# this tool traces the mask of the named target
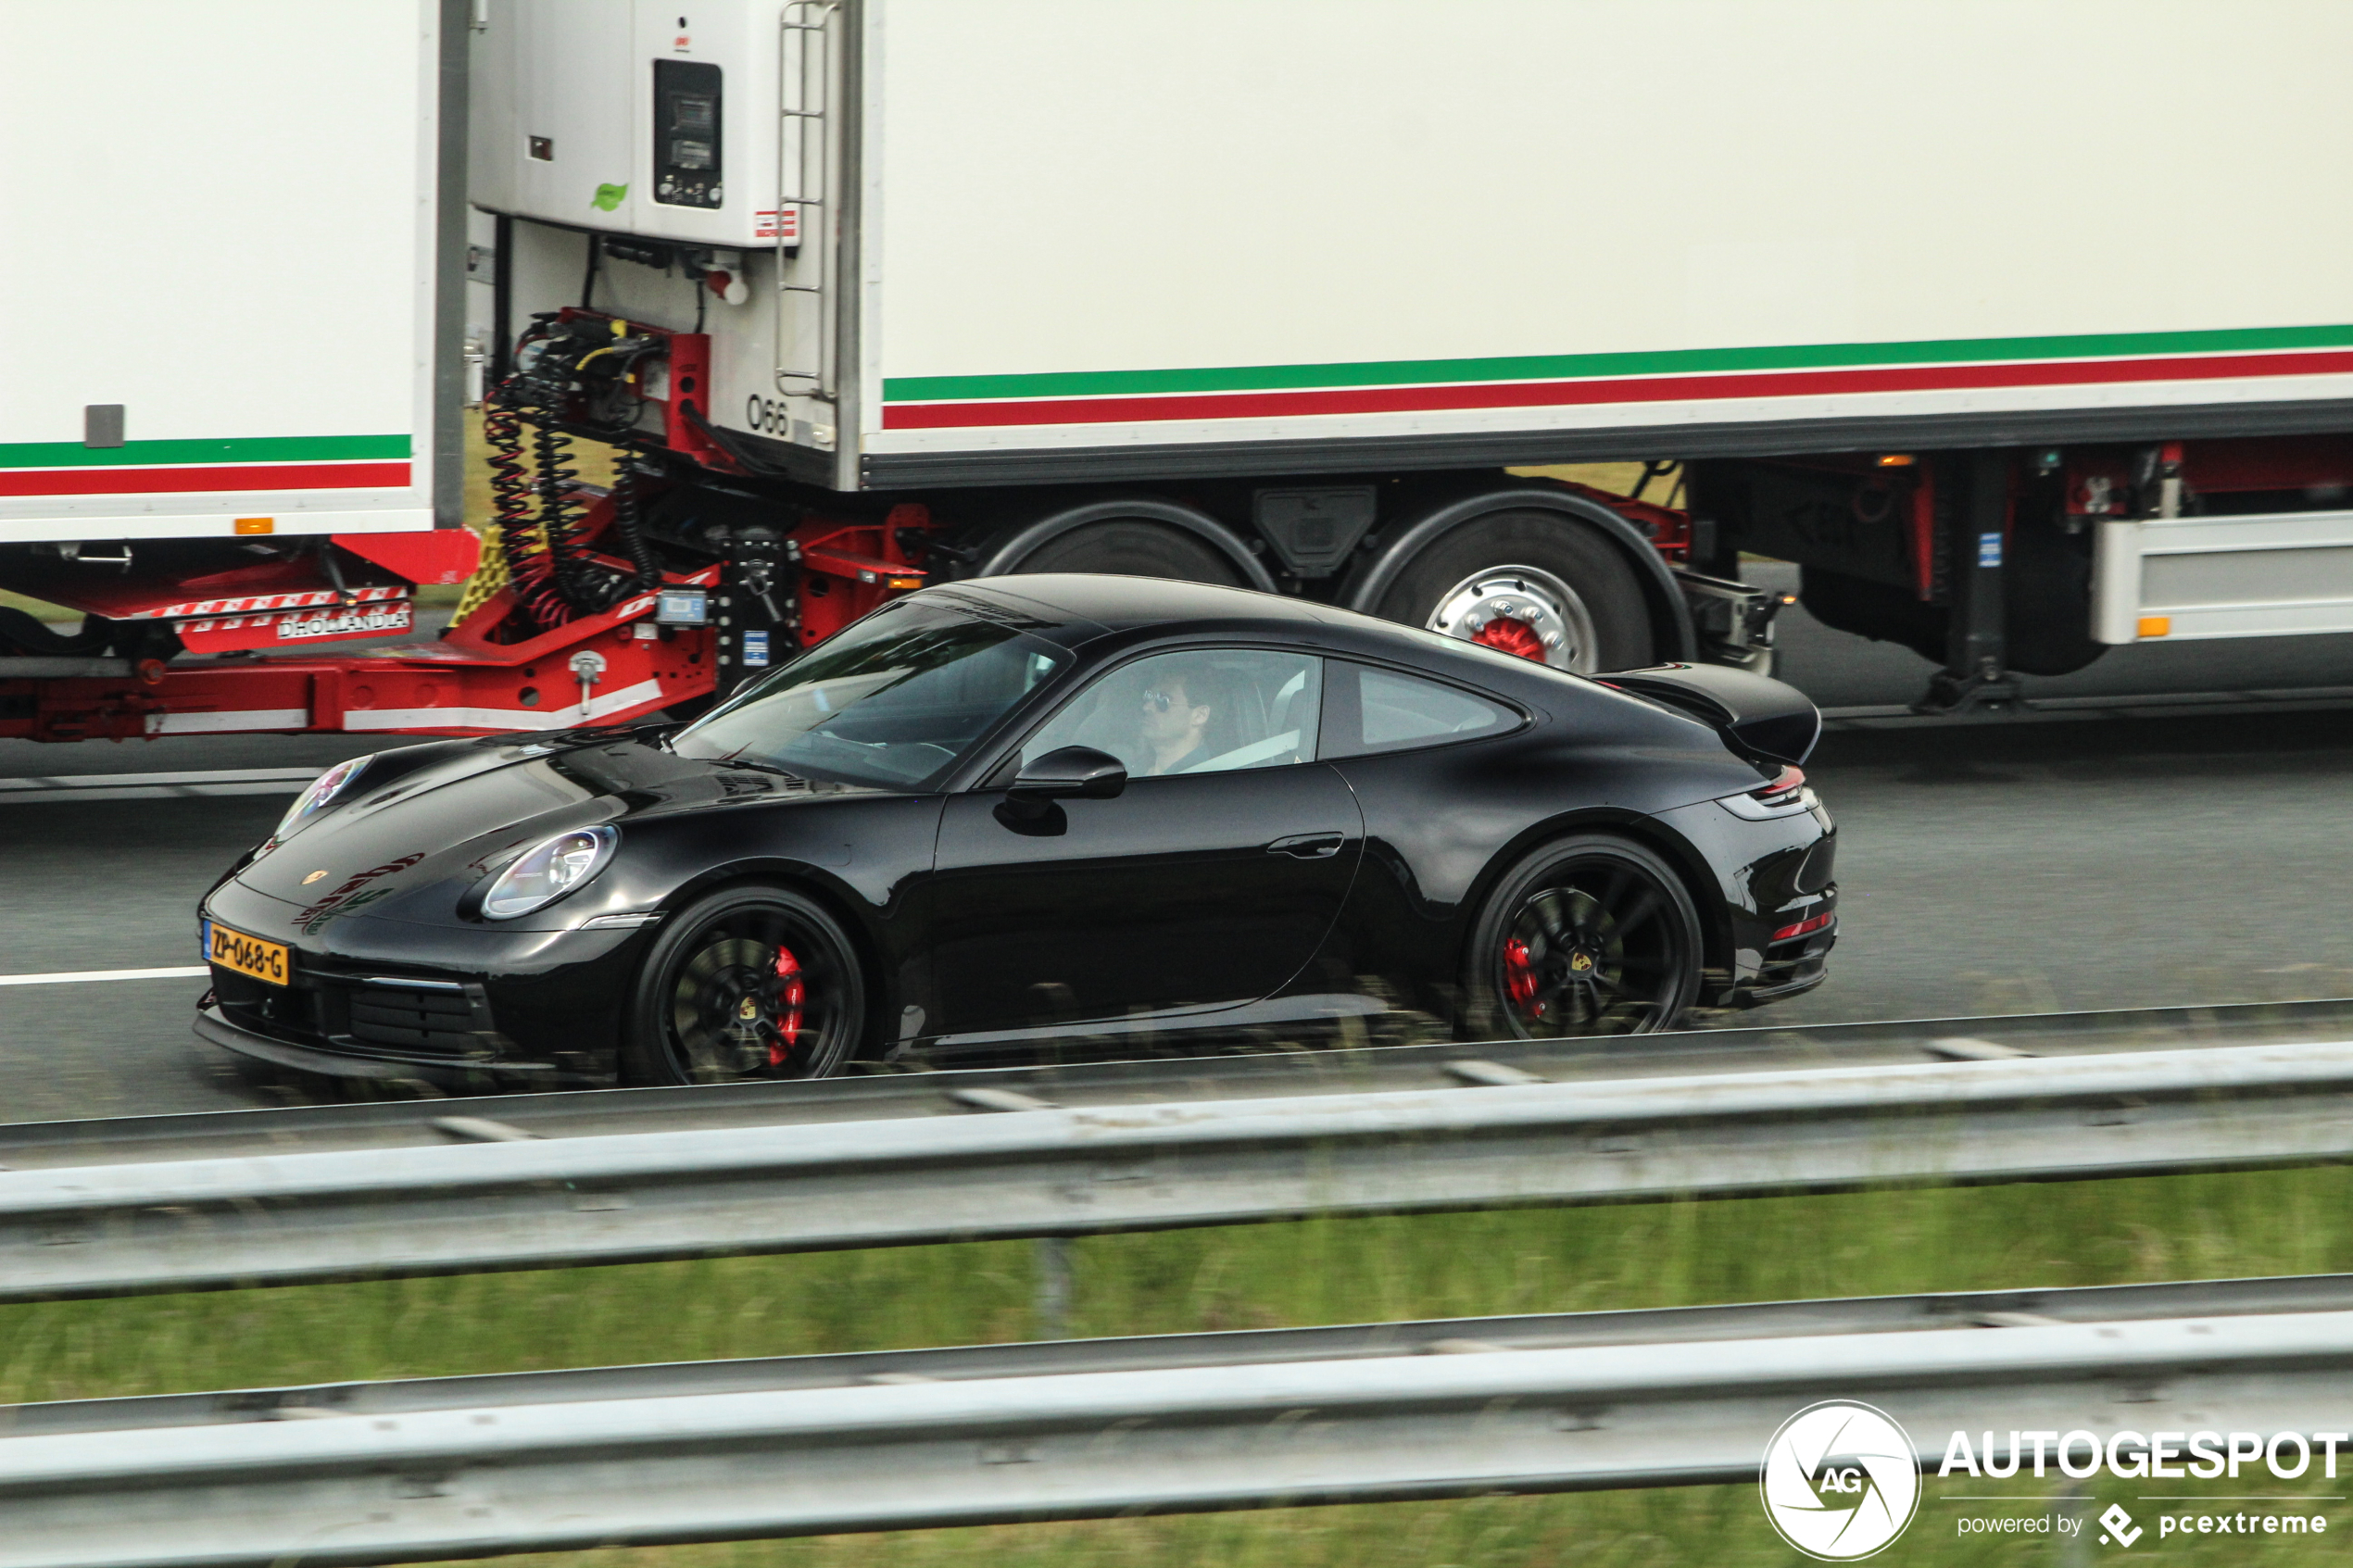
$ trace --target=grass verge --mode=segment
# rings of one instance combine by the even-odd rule
[[[2094,1183],[1369,1219],[1085,1239],[1075,1246],[1074,1333],[1087,1336],[1764,1299],[2336,1271],[2353,1266],[2353,1171],[2332,1168]],[[82,1398],[168,1390],[1010,1340],[1031,1334],[1033,1249],[1021,1242],[926,1248],[0,1308],[0,1400]],[[1752,1487],[1718,1487],[1021,1526],[575,1555],[666,1568],[843,1563],[874,1568],[991,1563],[1425,1568],[1438,1564],[1789,1562],[1798,1561],[1766,1527]],[[1957,1537],[1933,1480],[1919,1521],[1882,1562],[1973,1564],[2053,1557],[2051,1539]],[[2307,1561],[2343,1546],[2341,1539],[2171,1538],[2169,1562]]]

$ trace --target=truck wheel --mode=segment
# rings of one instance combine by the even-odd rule
[[[971,547],[968,575],[976,577],[1048,572],[1091,572],[1151,577],[1272,592],[1276,584],[1247,543],[1225,523],[1195,508],[1159,497],[1130,496],[1085,502],[1027,521],[1000,524]]]
[[[866,985],[854,951],[838,923],[819,905],[788,888],[752,885],[723,889],[698,901],[666,922],[641,966],[624,1025],[620,1064],[623,1082],[634,1085],[692,1085],[830,1076],[837,1071],[862,1039],[867,1015]]]
[[[1013,569],[1018,573],[1063,572],[1098,572],[1178,580],[1225,586],[1246,586],[1241,575],[1220,552],[1195,537],[1168,524],[1142,519],[1108,519],[1081,527],[1038,546]]]
[[[1481,909],[1464,960],[1462,1039],[1549,1038],[1655,1032],[1670,1029],[1697,997],[1703,964],[1703,940],[1696,909],[1680,878],[1659,857],[1638,844],[1608,834],[1589,834],[1561,838],[1530,853],[1501,879]]]
[[[1410,559],[1373,609],[1384,619],[1422,627],[1583,674],[1633,668],[1654,662],[1654,637],[1639,581],[1615,547],[1589,528],[1560,513],[1529,509],[1498,511],[1471,519],[1442,535]]]

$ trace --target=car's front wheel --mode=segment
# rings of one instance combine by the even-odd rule
[[[1655,1032],[1671,1028],[1696,998],[1704,959],[1697,909],[1679,875],[1655,852],[1629,840],[1604,834],[1579,834],[1556,840],[1524,858],[1494,886],[1474,927],[1465,967],[1465,1028],[1468,1038],[1551,1038]]]
[[[746,886],[720,890],[694,903],[665,923],[640,969],[623,1036],[621,1066],[623,1082],[640,1085],[692,1085],[826,1076],[839,1071],[862,1037],[868,1008],[864,979],[850,942],[837,922],[815,901],[785,887]]]

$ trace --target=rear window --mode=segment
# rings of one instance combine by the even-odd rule
[[[1501,703],[1448,684],[1375,667],[1333,661],[1319,754],[1328,759],[1475,740],[1506,733],[1520,724],[1523,716]]]

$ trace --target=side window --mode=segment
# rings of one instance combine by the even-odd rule
[[[1088,746],[1119,759],[1134,778],[1281,766],[1303,762],[1315,756],[1322,696],[1322,660],[1313,656],[1239,648],[1187,650],[1151,656],[1115,670],[1079,693],[1022,746],[1023,763],[1068,746]]]
[[[1518,725],[1519,714],[1503,705],[1446,684],[1376,668],[1334,662],[1331,671],[1331,693],[1319,756],[1341,758],[1474,739],[1504,733]]]

